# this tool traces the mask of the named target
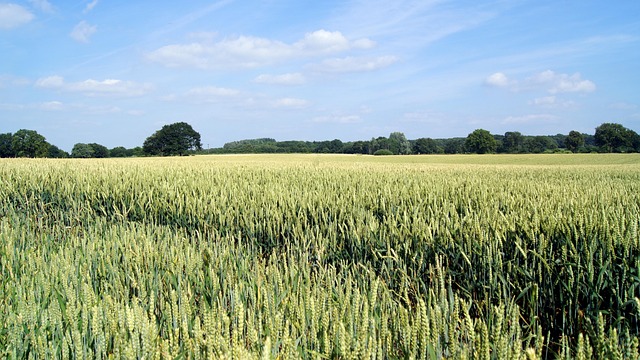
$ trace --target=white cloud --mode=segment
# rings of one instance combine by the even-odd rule
[[[485,84],[490,86],[499,87],[506,87],[510,86],[512,82],[511,81],[504,73],[500,72],[496,72],[485,79]]]
[[[398,58],[394,56],[382,56],[377,58],[359,57],[351,57],[328,59],[319,64],[313,65],[312,67],[315,71],[336,73],[372,71],[389,66],[398,61]]]
[[[556,116],[549,114],[529,114],[531,115],[517,116],[510,116],[506,118],[501,122],[504,124],[520,124],[548,122],[556,120],[557,118]]]
[[[62,102],[56,101],[51,101],[40,104],[40,108],[41,108],[45,110],[52,111],[56,111],[63,110],[64,106]]]
[[[534,99],[528,103],[531,105],[538,106],[548,108],[566,108],[573,107],[577,104],[575,102],[568,100],[559,99],[554,95],[550,95],[552,96],[547,96]]]
[[[538,90],[543,89],[553,95],[561,93],[589,93],[596,90],[596,85],[590,80],[583,79],[579,73],[571,75],[567,74],[557,73],[551,70],[547,70],[536,74],[523,80],[510,79],[505,73],[498,72],[491,75],[485,79],[485,84],[497,87],[506,88],[512,91]]]
[[[0,29],[9,29],[17,27],[25,24],[30,22],[34,18],[33,14],[23,7],[19,5],[10,3],[8,4],[0,4]]]
[[[63,77],[59,76],[52,76],[48,77],[39,79],[35,82],[37,87],[48,88],[59,88],[64,86],[64,81]]]
[[[580,74],[576,73],[572,75],[564,74],[558,74],[550,70],[547,70],[535,75],[527,80],[529,83],[536,84],[540,84],[548,87],[548,92],[552,94],[571,92],[582,92],[587,93],[595,91],[596,85],[591,81],[582,79]]]
[[[83,20],[75,26],[70,35],[73,39],[79,42],[85,43],[89,43],[90,38],[97,30],[97,26],[88,24],[87,22]]]
[[[189,97],[196,97],[200,99],[210,99],[224,97],[231,97],[240,94],[240,91],[233,89],[218,87],[210,86],[204,87],[194,88],[188,91],[186,94]]]
[[[47,13],[51,13],[55,10],[54,9],[51,3],[50,3],[46,0],[29,0],[29,1],[34,7],[43,12]]]
[[[295,98],[282,98],[277,100],[273,103],[275,108],[296,108],[296,109],[308,107],[309,103],[307,100]]]
[[[81,82],[69,83],[65,82],[63,77],[59,76],[49,76],[51,77],[42,78],[36,81],[36,87],[45,88],[58,89],[66,91],[83,93],[88,96],[103,95],[134,96],[144,95],[153,89],[150,84],[142,84],[130,81],[126,81],[114,79],[108,79],[101,81],[90,79]]]
[[[84,10],[84,13],[87,13],[91,11],[98,4],[99,0],[93,0],[93,1],[87,4]]]
[[[358,115],[330,115],[328,116],[322,116],[312,119],[313,122],[320,123],[333,123],[346,124],[357,123],[362,122],[362,118]]]
[[[250,36],[241,36],[234,38],[229,38],[216,42],[201,41],[188,44],[177,44],[164,46],[150,53],[147,58],[169,67],[179,67],[184,66],[206,69],[235,67],[246,68],[252,68],[280,62],[289,59],[303,57],[318,56],[340,52],[355,48],[368,48],[374,46],[373,41],[367,39],[349,40],[339,32],[331,32],[324,30],[319,30],[314,32],[305,34],[304,38],[292,44],[270,39]]]
[[[306,81],[305,77],[299,73],[287,73],[285,74],[276,75],[266,74],[262,74],[258,76],[254,79],[254,82],[259,83],[267,84],[284,85],[300,85],[305,83]]]

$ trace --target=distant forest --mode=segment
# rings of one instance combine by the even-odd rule
[[[108,148],[96,143],[76,143],[70,154],[47,142],[43,136],[32,130],[22,129],[13,134],[9,133],[0,134],[0,157],[98,158],[214,154],[293,153],[369,154],[374,155],[448,154],[529,153],[570,153],[609,152],[625,153],[640,152],[640,136],[636,132],[616,123],[604,123],[597,127],[593,135],[572,131],[568,134],[541,136],[524,135],[517,131],[495,134],[483,129],[478,129],[464,137],[440,139],[422,138],[410,140],[401,132],[393,132],[387,137],[379,137],[368,140],[345,142],[338,139],[323,141],[280,141],[270,138],[251,139],[229,142],[220,148],[202,149],[200,135],[185,123],[177,123],[165,126],[147,138],[143,146],[128,149],[123,147]]]

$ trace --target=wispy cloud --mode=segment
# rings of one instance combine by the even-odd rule
[[[320,123],[331,123],[346,124],[359,123],[363,121],[360,115],[327,115],[325,116],[321,116],[313,118],[311,122]]]
[[[398,58],[394,56],[383,56],[374,58],[364,57],[351,57],[327,59],[320,63],[311,66],[312,69],[319,72],[341,73],[352,72],[361,72],[372,71],[390,66],[398,61]]]
[[[75,26],[70,35],[73,39],[79,42],[85,43],[89,42],[91,37],[97,30],[97,26],[90,24],[83,20]]]
[[[259,83],[265,84],[286,85],[301,85],[305,83],[306,79],[303,74],[299,73],[287,73],[285,74],[274,75],[270,74],[262,74],[258,76],[254,79],[254,82]]]
[[[85,10],[84,8],[84,13],[87,13],[93,10],[97,5],[99,1],[100,0],[94,0],[92,1],[86,5]]]
[[[451,2],[439,0],[399,0],[395,1],[377,0],[353,0],[344,2],[339,15],[334,18],[331,24],[350,34],[377,39],[395,38],[394,44],[415,49],[422,47],[456,33],[473,28],[493,18],[497,11],[487,11],[483,5],[471,5],[457,6]],[[358,19],[355,23],[352,19]]]
[[[544,123],[553,121],[557,120],[557,116],[550,114],[528,114],[530,115],[510,116],[506,118],[501,122],[504,124],[521,124],[540,123]]]
[[[16,4],[8,3],[6,4],[0,4],[0,29],[11,29],[28,23],[34,19],[34,15],[22,6]]]
[[[125,97],[136,96],[140,96],[148,93],[153,89],[152,85],[145,83],[142,84],[130,81],[126,81],[115,79],[108,79],[101,81],[90,79],[79,82],[67,83],[62,76],[51,76],[37,80],[35,86],[41,88],[56,89],[65,91],[82,93],[88,96],[106,95],[127,96]]]
[[[308,107],[310,105],[309,101],[303,99],[295,98],[280,98],[282,99],[278,99],[273,102],[273,106],[277,108],[282,108],[299,109]]]
[[[54,12],[54,8],[52,4],[46,0],[29,0],[30,3],[37,9],[41,11],[46,13],[50,13]]]
[[[582,78],[581,74],[577,73],[572,75],[557,73],[551,70],[547,70],[528,77],[523,80],[512,79],[503,73],[499,72],[492,74],[485,79],[485,84],[496,87],[502,88],[506,88],[513,91],[519,91],[545,89],[549,94],[570,93],[588,93],[596,91],[596,85],[591,81]]]
[[[210,43],[204,42],[196,42],[188,44],[177,44],[164,46],[148,54],[148,58],[169,67],[192,67],[204,69],[237,68],[253,68],[277,63],[291,59],[326,55],[353,49],[365,49],[375,46],[373,42],[367,39],[348,40],[340,31],[329,31],[322,29],[307,34],[297,42],[289,44],[281,41],[265,38],[249,36],[241,36]]]
[[[40,108],[44,110],[51,111],[59,111],[64,109],[64,105],[62,102],[58,101],[48,101],[50,102],[45,102],[41,104],[40,103]]]
[[[536,98],[529,102],[530,105],[546,108],[571,108],[577,105],[575,101],[561,99],[554,95],[550,95],[552,96],[547,96]]]

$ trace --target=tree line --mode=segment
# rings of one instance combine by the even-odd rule
[[[597,127],[593,135],[572,131],[567,135],[535,136],[524,135],[516,131],[507,132],[503,135],[493,134],[483,129],[478,129],[463,137],[441,139],[421,138],[410,140],[401,132],[393,132],[387,137],[379,137],[361,141],[343,142],[338,139],[327,141],[277,141],[271,138],[251,139],[229,142],[220,148],[202,149],[200,134],[184,121],[164,126],[146,139],[142,146],[128,149],[121,146],[110,149],[98,143],[76,143],[70,154],[46,141],[45,137],[32,130],[22,129],[14,133],[0,134],[0,157],[63,158],[93,158],[188,155],[195,154],[268,153],[328,153],[390,155],[429,154],[455,154],[474,153],[479,154],[502,153],[605,152],[625,153],[640,152],[640,136],[634,131],[616,123],[604,123]]]

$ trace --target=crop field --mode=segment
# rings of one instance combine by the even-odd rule
[[[551,155],[419,156],[380,157],[341,155],[246,155],[87,160],[1,159],[0,166],[0,358],[15,359],[300,359],[640,359],[640,156],[636,154]]]

